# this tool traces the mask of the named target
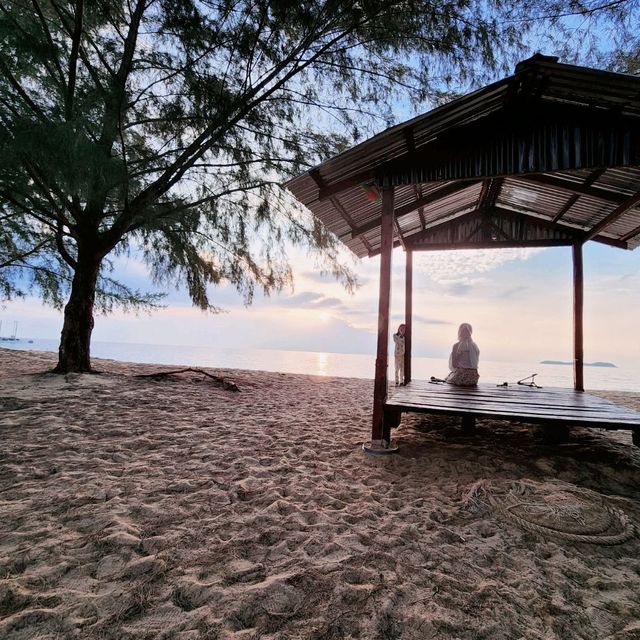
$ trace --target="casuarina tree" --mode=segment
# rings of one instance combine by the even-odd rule
[[[90,371],[90,343],[95,311],[119,305],[136,308],[156,305],[157,295],[136,291],[112,278],[113,259],[130,251],[143,260],[156,287],[185,286],[197,307],[215,309],[212,284],[232,283],[250,303],[254,290],[274,291],[292,282],[285,247],[300,244],[314,253],[322,268],[333,272],[349,288],[355,280],[340,258],[337,241],[315,220],[296,208],[278,186],[283,178],[305,169],[389,120],[392,107],[431,100],[453,83],[460,87],[516,50],[534,15],[551,5],[541,1],[508,6],[501,0],[306,0],[0,0],[0,293],[6,298],[30,292],[65,310],[57,372]],[[585,7],[570,1],[571,11],[580,13]]]

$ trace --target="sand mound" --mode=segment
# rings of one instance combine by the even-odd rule
[[[97,361],[103,375],[57,376],[41,373],[53,364],[53,355],[0,351],[0,637],[16,640],[264,639],[268,640],[349,638],[394,639],[631,639],[640,637],[640,540],[635,536],[614,545],[564,539],[558,532],[579,535],[615,535],[640,522],[640,449],[631,445],[630,434],[574,429],[567,443],[555,447],[543,443],[531,426],[481,420],[474,434],[465,433],[455,421],[406,415],[395,434],[401,453],[387,459],[364,457],[359,446],[369,435],[372,381],[239,371],[214,371],[236,382],[241,393],[228,392],[195,375],[156,380],[133,376],[167,368]],[[640,407],[640,395],[620,395],[617,400]],[[525,528],[516,517],[544,527],[544,533]]]

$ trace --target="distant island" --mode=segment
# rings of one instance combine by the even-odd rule
[[[584,366],[602,367],[613,368],[618,368],[615,364],[608,362],[602,362],[598,361],[590,363],[585,362]],[[542,360],[539,364],[562,365],[573,365],[573,361]]]

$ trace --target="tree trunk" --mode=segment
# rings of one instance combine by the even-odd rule
[[[65,307],[64,316],[64,321],[59,349],[59,360],[54,372],[58,373],[83,372],[91,372],[90,353],[90,346],[91,336],[94,324],[93,312],[97,282],[101,261],[100,256],[93,254],[83,257],[83,252],[79,251],[77,263],[72,283],[70,297]]]

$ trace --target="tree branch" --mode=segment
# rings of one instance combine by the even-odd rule
[[[56,230],[55,239],[56,245],[60,254],[65,261],[70,266],[74,269],[77,267],[77,262],[68,252],[64,244],[63,231],[63,226],[59,223]]]
[[[52,241],[52,238],[47,238],[28,251],[19,255],[11,257],[9,260],[2,263],[0,263],[0,269],[10,266],[14,263],[18,261],[23,260],[29,256],[34,254],[38,252],[39,250]]]
[[[319,34],[313,32],[302,38],[298,45],[265,76],[262,81],[239,99],[230,110],[236,109],[236,113],[221,123],[214,124],[203,131],[159,178],[136,196],[132,202],[132,208],[144,207],[148,201],[169,190],[207,150],[215,140],[221,137],[249,114],[255,107],[294,77],[319,59],[337,43],[351,33],[368,22],[369,17],[342,31],[318,48],[314,55],[305,60],[299,57],[317,39]],[[127,229],[128,220],[122,219],[120,226],[122,233]],[[278,78],[281,73],[292,64],[294,65],[282,76]]]
[[[74,27],[72,35],[72,43],[69,61],[68,86],[65,104],[65,119],[70,122],[73,118],[73,112],[76,82],[78,57],[81,43],[84,5],[84,0],[76,0],[74,7]]]
[[[65,87],[65,78],[63,70],[58,59],[57,48],[54,42],[38,0],[32,0],[32,4],[37,15],[44,34],[50,49],[53,62],[58,73],[60,86]]]
[[[0,57],[0,70],[21,99],[33,112],[42,122],[51,123],[41,108],[37,105],[23,88],[11,72],[11,70],[2,57]]]

